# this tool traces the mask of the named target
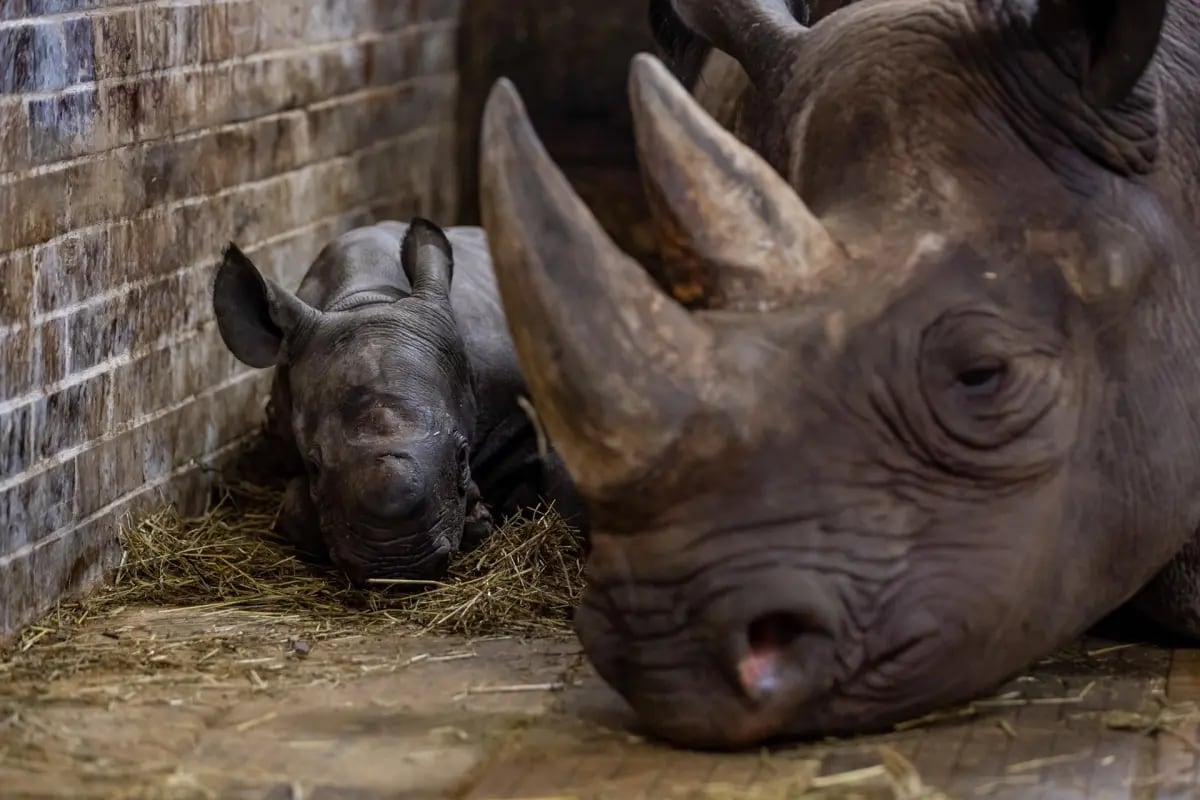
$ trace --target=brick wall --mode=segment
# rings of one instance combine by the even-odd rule
[[[0,641],[55,602],[92,584],[115,555],[115,522],[167,497],[194,509],[206,495],[206,467],[223,461],[258,428],[269,373],[245,370],[224,350],[212,321],[209,291],[219,252],[228,239],[235,239],[264,269],[292,288],[324,240],[373,218],[427,214],[446,220],[457,204],[454,138],[457,0],[0,0]]]

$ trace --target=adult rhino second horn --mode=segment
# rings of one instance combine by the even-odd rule
[[[684,262],[699,284],[707,305],[742,310],[765,310],[794,303],[812,290],[818,273],[841,260],[841,249],[797,194],[765,160],[719,125],[692,97],[656,57],[644,53],[633,58],[629,86],[641,170],[654,213],[673,258]]]
[[[654,285],[644,270],[613,243],[548,155],[531,124],[515,87],[503,78],[492,89],[484,112],[481,160],[481,211],[490,241],[500,293],[519,358],[541,418],[574,479],[592,499],[618,492],[657,464],[675,443],[688,415],[716,379],[708,357],[714,341],[712,331]]]

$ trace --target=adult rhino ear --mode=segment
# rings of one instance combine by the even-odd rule
[[[453,275],[453,256],[452,247],[442,227],[424,218],[416,217],[410,223],[401,247],[401,260],[403,268],[411,284],[414,296],[421,296],[431,299],[448,299]]]
[[[686,28],[737,60],[755,84],[761,87],[779,67],[781,54],[802,39],[808,30],[800,21],[808,19],[808,3],[788,0],[670,0],[670,8]]]
[[[289,292],[263,276],[250,259],[234,244],[230,243],[223,252],[223,259],[216,276],[213,293],[213,306],[221,337],[228,348],[239,361],[256,368],[264,368],[285,363],[287,359],[288,341],[294,341],[301,332],[316,323],[320,313]]]
[[[1127,97],[1147,68],[1158,46],[1167,13],[1168,0],[1041,0],[1037,3],[1033,22],[1035,29],[1049,42],[1060,42],[1069,49],[1075,41],[1083,45],[1077,49],[1082,90],[1086,99],[1101,108],[1115,105]]]

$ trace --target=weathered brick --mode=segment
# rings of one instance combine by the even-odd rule
[[[103,137],[96,135],[92,141],[81,143],[72,155],[77,156],[86,155],[102,148],[112,148],[128,145],[138,140],[144,112],[149,111],[152,115],[155,109],[143,107],[139,91],[139,84],[135,80],[119,83],[104,83],[99,88],[100,117],[103,123],[105,133]]]
[[[0,20],[11,20],[25,17],[28,13],[28,0],[0,0]]]
[[[51,24],[25,24],[18,26],[0,29],[0,93],[17,94],[35,91],[42,91],[67,85],[65,80],[66,60],[61,25]]]
[[[406,24],[413,15],[408,9],[411,0],[362,0],[352,3],[343,2],[290,0],[289,2],[277,2],[263,8],[260,32],[260,49],[266,51],[277,50],[312,44],[349,40],[365,34],[388,30]]]
[[[33,163],[45,163],[71,157],[80,152],[90,152],[107,147],[109,130],[99,113],[100,105],[95,88],[89,87],[67,91],[48,97],[29,101],[28,113]]]
[[[317,158],[324,159],[353,152],[415,131],[427,125],[451,124],[455,86],[453,80],[445,78],[429,78],[360,94],[314,106],[309,115],[310,140]]]
[[[149,202],[158,202],[211,193],[232,186],[260,179],[299,167],[308,161],[307,129],[303,115],[298,112],[260,120],[171,143],[156,144],[147,149],[142,168]]]
[[[66,336],[67,322],[62,319],[55,319],[38,326],[27,327],[5,334],[0,334],[0,401],[20,397],[62,380],[66,376],[67,358]]]
[[[79,454],[76,459],[77,473],[74,512],[78,519],[94,513],[116,499],[137,489],[142,484],[142,469],[138,447],[139,432],[135,429],[105,441]]]
[[[74,520],[75,462],[69,461],[36,474],[25,481],[0,493],[0,553],[10,553],[70,524]]]
[[[143,279],[150,279],[178,269],[193,261],[190,253],[177,245],[179,237],[191,235],[178,226],[184,219],[181,209],[158,206],[127,221],[113,234],[120,239],[120,247],[114,247],[114,252],[122,252],[136,270],[129,273]],[[206,198],[197,204],[202,206],[213,201]]]
[[[95,43],[94,47],[97,77],[102,79],[129,74],[136,71],[139,61],[137,25],[138,21],[136,9],[120,9],[95,18]]]
[[[271,375],[270,370],[239,375],[232,383],[181,410],[179,417],[178,435],[184,438],[187,447],[176,449],[175,464],[179,467],[189,460],[211,452],[258,429],[261,423],[266,393]]]
[[[201,8],[197,3],[163,5],[144,5],[139,9],[141,34],[139,52],[140,66],[143,71],[183,66],[200,63],[201,41]]]
[[[260,0],[244,0],[240,2],[232,2],[224,5],[224,37],[229,43],[233,56],[243,56],[261,52],[260,39],[261,10],[262,6]]]
[[[40,242],[68,229],[68,209],[63,199],[71,182],[66,168],[29,175],[19,180],[0,185],[0,216],[5,222],[0,228],[0,253]]]
[[[24,471],[31,463],[30,453],[33,445],[33,430],[30,423],[31,415],[31,406],[26,405],[0,414],[0,480],[8,479],[17,473]],[[0,553],[8,552],[0,548]]]
[[[115,216],[122,217],[135,214],[151,205],[201,195],[294,169],[308,160],[307,128],[303,114],[296,112],[172,141],[159,141],[142,148],[134,146],[111,151],[102,158],[91,158],[64,168],[35,174],[14,183],[0,185],[0,209],[11,210],[12,225],[0,226],[0,251],[31,245],[79,226],[90,225]]]
[[[26,104],[17,98],[1,98],[0,103],[0,171],[17,170],[27,166],[30,160],[30,145],[29,122]]]
[[[126,274],[126,263],[114,253],[113,234],[120,231],[120,227],[96,227],[75,232],[34,249],[33,260],[36,271],[36,309],[41,313],[58,309],[111,289],[123,282]]]
[[[35,174],[15,183],[0,185],[0,209],[11,210],[13,224],[0,227],[0,251],[31,245],[78,226],[91,225],[109,217],[133,215],[152,205],[207,194],[295,169],[311,160],[306,118],[301,111],[221,129],[175,141],[157,141],[143,148],[135,146],[110,151],[102,158],[91,158],[64,168]]]
[[[68,368],[73,372],[89,369],[114,356],[128,352],[132,341],[133,333],[126,317],[129,312],[128,295],[122,295],[82,309],[71,316],[69,324],[70,356]]]
[[[91,17],[80,17],[66,20],[62,22],[64,48],[65,52],[65,85],[70,85],[95,79],[94,46],[94,31]]]
[[[295,108],[325,97],[335,96],[357,86],[362,72],[363,48],[347,45],[343,51],[331,51],[288,53],[275,57],[238,64],[231,67],[229,73],[231,96],[228,115],[231,120],[251,119],[270,112]]]
[[[302,0],[278,0],[269,6],[263,6],[259,27],[259,45],[265,52],[289,47],[303,41],[307,3]]]
[[[154,109],[154,113],[142,115],[139,119],[139,135],[145,139],[157,138],[174,133],[184,133],[226,122],[231,98],[232,86],[229,76],[229,67],[216,70],[193,70],[148,76],[129,86],[129,90],[138,92],[138,107],[145,109]]]
[[[198,38],[198,57],[201,63],[209,64],[227,60],[235,56],[232,38],[228,35],[228,23],[227,14],[230,3],[216,3],[210,2],[202,5],[200,11]]]
[[[146,483],[160,479],[191,461],[255,430],[265,384],[261,375],[239,380],[188,405],[148,421],[79,455],[76,514],[81,516],[93,513],[115,498],[130,494]]]
[[[322,247],[335,237],[353,228],[368,224],[373,220],[369,209],[360,209],[306,229],[298,233],[264,247],[253,247],[247,250],[247,254],[264,274],[291,290],[295,290],[303,276]]]
[[[425,31],[395,31],[369,40],[311,51],[290,51],[250,61],[221,64],[198,70],[149,75],[102,87],[100,102],[108,129],[107,139],[115,143],[127,138],[130,130],[139,131],[142,138],[153,138],[171,133],[182,133],[225,122],[254,118],[345,94],[365,84],[377,86],[450,71],[453,67],[453,26],[435,25]],[[92,151],[81,148],[76,155]]]
[[[121,253],[136,263],[140,276],[148,277],[173,271],[208,260],[215,263],[223,246],[231,240],[250,248],[257,241],[286,234],[288,230],[331,216],[354,204],[347,189],[342,189],[337,175],[350,160],[319,164],[226,193],[168,209],[158,207],[110,230],[113,254]],[[123,276],[128,261],[113,257],[107,273],[102,268],[94,286],[113,287]]]
[[[111,375],[102,374],[64,388],[33,403],[32,421],[36,445],[33,456],[40,461],[68,449],[92,440],[102,435],[107,427],[108,397]]]
[[[64,21],[32,22],[0,29],[0,93],[11,94],[52,91],[94,78],[92,27],[90,18],[78,18]]]
[[[34,312],[34,284],[35,274],[32,254],[29,249],[0,255],[0,325],[9,325],[30,319]]]
[[[39,16],[53,14],[59,14],[98,8],[108,5],[118,4],[122,0],[28,0],[28,11],[30,15]]]
[[[71,598],[87,591],[110,569],[117,563],[119,549],[112,517],[106,517],[100,520],[89,521],[62,537],[46,542],[29,554],[0,566],[0,586],[4,587],[5,603],[0,605],[0,632],[10,633],[23,622],[48,611],[57,600]]]
[[[112,375],[111,411],[114,425],[123,425],[139,417],[156,412],[200,394],[209,387],[221,384],[236,372],[236,363],[219,336],[214,325],[209,325],[192,338],[168,348],[160,349],[119,368]]]

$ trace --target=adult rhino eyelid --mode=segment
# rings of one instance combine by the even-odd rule
[[[956,376],[956,382],[973,395],[991,394],[999,390],[1008,377],[1009,369],[1008,364],[1000,360],[994,362],[975,365],[959,370]]]

